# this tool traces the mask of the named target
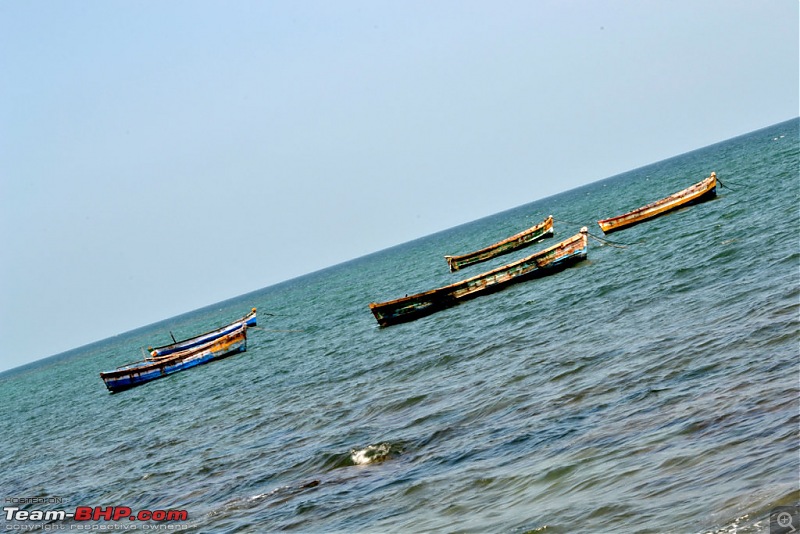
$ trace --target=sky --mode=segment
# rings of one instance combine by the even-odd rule
[[[273,1],[80,0],[65,2],[2,0],[0,10],[0,371],[9,369],[730,138],[798,116],[800,19],[797,0],[545,0]]]

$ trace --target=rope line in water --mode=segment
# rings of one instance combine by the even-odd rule
[[[717,179],[717,183],[722,187],[728,189],[732,191],[734,191],[736,190],[732,188],[725,184],[718,178]],[[735,183],[733,184],[738,186],[737,187],[742,184],[737,184]],[[732,182],[727,182],[730,183],[734,183]]]
[[[604,239],[587,232],[589,236],[604,244],[617,248],[626,248],[634,244],[639,244],[637,243],[624,243],[616,242]]]
[[[256,330],[268,332],[282,332],[280,333],[289,332],[306,332],[306,330],[296,329],[267,329],[263,327],[258,326],[254,326],[252,327],[248,327],[249,330]]]

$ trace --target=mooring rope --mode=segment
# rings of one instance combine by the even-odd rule
[[[248,330],[257,330],[267,332],[278,332],[282,333],[287,332],[298,332],[300,333],[305,332],[308,330],[292,329],[267,329],[263,327],[257,326],[248,327]]]
[[[716,179],[717,183],[722,187],[728,189],[732,191],[734,191],[736,190],[732,188],[725,184],[718,178]],[[733,183],[738,187],[740,184]],[[733,182],[728,182],[731,183]]]
[[[262,311],[259,311],[258,314],[261,315],[266,315],[276,317],[294,317],[297,315],[295,314],[281,314]]]
[[[627,248],[627,247],[638,243],[624,243],[612,241],[599,237],[587,232],[589,236],[602,243],[606,245],[611,246],[617,248]]]
[[[588,225],[584,223],[578,223],[573,221],[569,221],[564,219],[556,219],[555,217],[553,218],[554,222],[564,223],[577,226],[579,227],[586,226]]]

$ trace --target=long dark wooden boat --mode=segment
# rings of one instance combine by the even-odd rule
[[[624,214],[615,217],[599,220],[598,224],[602,230],[606,234],[632,226],[679,208],[708,200],[716,196],[716,187],[717,179],[714,171],[710,176],[699,182],[685,189],[659,200]]]
[[[237,353],[246,351],[247,339],[247,324],[243,323],[236,329],[203,344],[162,356],[152,354],[144,360],[122,366],[112,371],[101,372],[100,375],[109,391],[114,392],[125,390],[180,371]]]
[[[200,346],[237,330],[244,324],[250,327],[257,325],[257,312],[256,308],[252,308],[250,312],[242,318],[211,331],[206,332],[190,338],[179,341],[175,341],[171,344],[166,345],[154,348],[151,347],[147,349],[153,357],[165,356],[177,352]]]
[[[417,319],[455,305],[462,301],[498,291],[512,284],[553,273],[586,258],[588,246],[588,230],[585,226],[579,233],[546,249],[519,260],[467,279],[443,287],[385,302],[368,304],[380,326],[388,326]]]
[[[452,272],[466,266],[485,261],[490,259],[530,245],[545,238],[553,236],[553,217],[551,215],[542,222],[532,227],[496,243],[476,251],[461,255],[446,255],[445,258]]]

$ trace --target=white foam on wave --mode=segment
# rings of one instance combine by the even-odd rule
[[[351,459],[355,465],[365,465],[385,461],[389,455],[391,447],[389,443],[383,443],[378,445],[370,445],[363,449],[359,450],[352,449],[351,454]]]

